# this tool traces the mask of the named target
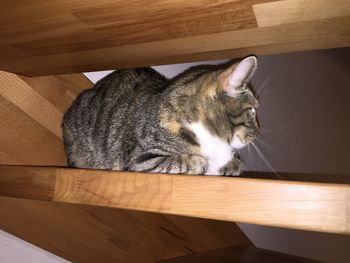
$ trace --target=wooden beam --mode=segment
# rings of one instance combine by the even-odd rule
[[[127,263],[153,263],[162,259],[171,258],[223,247],[239,245],[251,245],[250,241],[242,232],[236,224],[229,222],[141,212],[85,205],[75,205],[58,202],[51,202],[14,198],[0,197],[0,228],[16,236],[66,259],[72,262],[95,263],[99,262],[108,263],[122,262]]]
[[[59,202],[102,206],[152,212],[231,221],[237,222],[324,232],[350,234],[350,185],[300,182],[239,178],[231,178],[207,176],[206,177],[179,175],[150,174],[96,170],[41,167],[9,166],[0,166],[0,195],[12,197],[19,197],[32,199],[44,199]],[[37,192],[42,192],[39,198]]]
[[[65,0],[39,1],[31,0],[19,5],[17,1],[3,0],[0,12],[0,69],[29,76],[46,75],[152,65],[244,56],[253,53],[258,55],[307,50],[342,47],[350,46],[350,2],[346,0],[314,0],[310,1],[298,0],[281,1],[271,0],[262,0],[240,1],[235,0],[215,1],[196,0],[188,1],[177,0],[173,1],[158,0],[150,2],[143,0],[122,1],[102,0],[97,2],[92,0]]]
[[[0,122],[2,126],[0,130],[0,164],[20,164],[66,166],[66,157],[63,145],[61,124],[64,112],[66,111],[73,101],[84,89],[94,86],[83,74],[62,75],[31,78],[22,77],[11,73],[0,71]]]
[[[247,246],[236,246],[232,247],[222,248],[219,249],[201,252],[201,253],[174,258],[160,261],[155,263],[243,263],[241,262],[248,263],[264,262],[273,263],[313,263],[320,262],[314,260],[276,252],[258,248]]]

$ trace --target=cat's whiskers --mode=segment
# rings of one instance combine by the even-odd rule
[[[276,176],[283,179],[283,177],[277,174],[277,173],[273,168],[272,166],[267,160],[261,151],[256,144],[253,143],[255,142],[251,142],[251,143],[253,147],[256,151],[258,155],[261,159]]]
[[[272,129],[260,129],[259,132],[260,134],[265,133],[280,131],[285,129],[286,127],[287,126],[283,126],[278,128]]]
[[[260,94],[264,87],[274,78],[280,74],[278,73],[275,74],[271,76],[271,75],[263,81],[261,85],[259,85],[259,86],[256,90],[256,97],[262,97],[263,94]]]
[[[259,162],[259,169],[257,170],[261,171],[263,167],[264,162],[260,155],[259,154],[254,147],[252,147],[255,151],[257,154],[257,158]],[[255,158],[254,159],[255,161]]]
[[[272,79],[270,78],[266,78],[261,85],[260,84],[256,91],[256,97],[259,97],[260,95],[260,93],[262,90],[267,84]]]
[[[265,161],[265,163],[271,171],[277,175],[275,171],[270,164],[266,159],[258,147],[254,142],[251,142],[251,144],[255,150],[257,154],[264,163]]]
[[[278,153],[276,149],[266,142],[262,140],[263,139],[257,137],[256,140],[264,145],[270,149],[277,155],[279,159],[282,159],[280,154]]]
[[[259,100],[268,98],[265,96],[270,93],[272,91],[271,87],[270,89],[268,89],[263,92],[261,92],[263,93],[258,96]]]
[[[267,101],[265,100],[271,96],[265,96],[268,95],[272,90],[272,88],[268,89],[267,89],[259,95],[258,99],[261,104],[263,101]]]
[[[255,163],[255,158],[253,161],[253,156],[250,150],[250,146],[248,143],[248,148],[247,146],[249,157],[250,155],[250,159],[252,163]]]

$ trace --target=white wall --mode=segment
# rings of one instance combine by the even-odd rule
[[[67,263],[70,261],[65,260],[50,253],[35,246],[16,237],[5,232],[0,230],[0,262],[3,263]]]

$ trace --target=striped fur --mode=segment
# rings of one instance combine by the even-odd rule
[[[93,89],[83,91],[66,113],[62,124],[66,151],[69,165],[73,167],[167,173],[201,174],[240,175],[240,162],[234,150],[249,143],[256,137],[258,129],[255,110],[258,106],[258,102],[247,85],[248,77],[243,78],[242,74],[253,74],[244,70],[242,61],[225,68],[219,67],[201,67],[193,68],[174,78],[169,80],[150,68],[127,69],[115,71],[97,83]],[[241,84],[237,86],[237,79],[231,80],[235,71],[242,79]],[[250,60],[247,66],[256,67],[254,60]],[[230,87],[231,83],[235,83],[236,87]]]

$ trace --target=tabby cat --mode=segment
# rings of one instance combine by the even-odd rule
[[[240,174],[241,163],[236,151],[254,140],[258,132],[258,124],[256,114],[258,102],[247,83],[251,78],[257,68],[257,59],[252,55],[239,62],[225,68],[215,69],[193,68],[170,80],[150,68],[144,68],[117,70],[101,80],[91,89],[82,92],[64,116],[63,125],[64,142],[69,164],[73,167],[120,170],[167,173],[202,174],[236,176]]]

